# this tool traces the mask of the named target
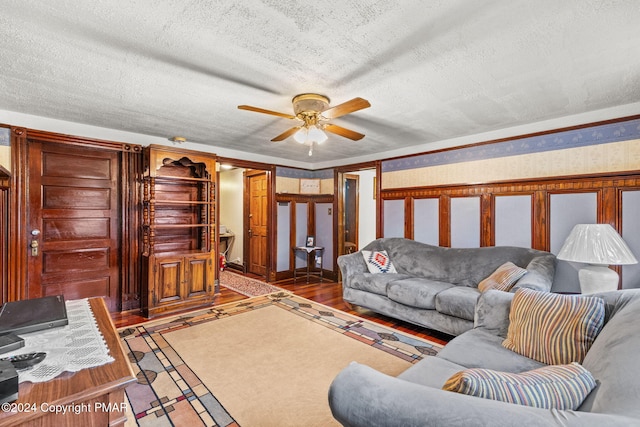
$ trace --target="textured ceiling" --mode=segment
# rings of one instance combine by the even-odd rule
[[[190,142],[214,146],[213,150],[233,150],[248,160],[258,154],[280,159],[280,164],[322,166],[389,157],[410,147],[422,149],[443,141],[640,102],[640,4],[639,0],[445,1],[334,0],[310,2],[274,0],[253,1],[169,0],[140,1],[122,0],[0,0],[0,110],[21,113],[160,137],[185,136]],[[336,124],[366,134],[358,143],[333,135],[308,158],[307,149],[290,139],[276,144],[268,141],[295,124],[291,120],[236,109],[240,103],[291,114],[291,97],[308,91],[327,95],[334,106],[357,96],[369,100],[372,107],[334,120]]]

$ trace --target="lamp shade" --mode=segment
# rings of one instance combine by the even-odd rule
[[[298,143],[303,144],[307,143],[308,133],[308,128],[306,127],[302,127],[294,134],[294,138]]]
[[[634,264],[638,262],[626,243],[611,225],[607,224],[576,224],[557,255],[558,259],[562,260],[592,264],[599,265],[619,265]]]
[[[321,143],[325,142],[328,138],[327,136],[322,130],[315,126],[311,126],[309,127],[308,136],[309,140],[313,141],[314,142]]]

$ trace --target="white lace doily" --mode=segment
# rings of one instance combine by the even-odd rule
[[[108,348],[98,327],[94,316],[87,299],[66,301],[68,325],[48,330],[19,335],[25,342],[25,346],[11,352],[0,355],[0,359],[19,354],[35,352],[46,352],[46,358],[38,364],[30,368],[18,371],[19,382],[43,382],[54,378],[66,371],[73,372],[110,363],[115,360],[109,354]]]

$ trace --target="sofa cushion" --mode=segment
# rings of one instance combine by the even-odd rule
[[[362,253],[370,273],[397,273],[397,272],[393,264],[386,251],[371,251],[363,250]]]
[[[444,385],[442,389],[484,398],[539,408],[565,410],[576,410],[591,391],[597,385],[591,373],[579,364],[574,362],[570,364],[548,366],[518,374],[501,372],[488,369],[472,369],[461,371],[453,375]]]
[[[480,294],[479,290],[476,288],[460,286],[454,286],[437,294],[435,307],[438,312],[448,315],[472,321],[474,320],[475,305]]]
[[[547,254],[538,256],[532,259],[526,266],[527,273],[519,279],[511,290],[512,293],[519,288],[528,288],[541,291],[550,291],[554,279],[556,259],[554,255],[548,252]]]
[[[386,296],[387,292],[387,285],[392,281],[404,279],[410,277],[404,274],[397,274],[389,273],[385,274],[363,273],[361,274],[353,275],[349,283],[351,288]]]
[[[505,348],[502,345],[503,338],[481,329],[476,328],[465,332],[451,340],[436,356],[442,358],[467,368],[483,368],[516,373],[537,369],[546,365],[540,362],[521,355]]]
[[[387,296],[394,301],[411,307],[415,307],[425,309],[435,309],[436,305],[435,301],[437,295],[441,292],[454,286],[449,283],[420,278],[406,278],[408,279],[396,280],[388,284],[387,289]]]
[[[397,378],[414,383],[436,388],[440,389],[451,376],[464,369],[464,367],[439,357],[426,357],[416,363],[400,374]]]
[[[506,262],[499,267],[488,277],[481,281],[478,285],[478,288],[482,293],[490,289],[494,289],[508,292],[520,278],[526,274],[527,270],[516,265],[511,262]]]
[[[563,295],[536,291],[524,288],[517,291],[512,302],[507,337],[503,342],[503,346],[513,351],[547,364],[565,364],[573,362],[581,363],[603,325],[605,313],[604,302],[601,298],[576,295]]]

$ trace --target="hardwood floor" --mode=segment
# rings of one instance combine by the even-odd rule
[[[347,304],[342,298],[342,287],[340,282],[327,282],[326,278],[321,284],[317,279],[308,283],[294,283],[292,278],[284,281],[270,283],[276,286],[283,288],[299,296],[360,317],[398,330],[407,333],[445,345],[452,337],[448,335],[372,312],[367,309]],[[112,317],[117,328],[128,326],[149,320],[141,315],[128,313],[113,313]],[[248,297],[221,286],[221,292],[216,296],[214,304],[219,305],[240,301]]]

